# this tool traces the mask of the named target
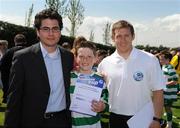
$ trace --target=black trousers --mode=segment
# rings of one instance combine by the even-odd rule
[[[110,128],[118,128],[116,127],[121,128],[129,128],[127,124],[127,122],[132,116],[121,115],[113,113],[110,113]]]
[[[70,125],[72,125],[71,122],[71,117],[69,113],[69,112],[66,111],[66,110],[62,110],[64,111],[49,113],[45,114],[44,117],[43,121],[39,128],[69,128],[73,127]]]

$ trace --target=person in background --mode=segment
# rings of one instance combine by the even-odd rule
[[[75,38],[73,44],[72,50],[71,50],[74,55],[76,51],[76,49],[82,41],[87,41],[85,37],[81,36],[79,36]]]
[[[159,58],[160,60],[161,66],[162,64],[162,69],[166,82],[166,88],[164,90],[164,105],[167,118],[167,127],[165,128],[172,128],[172,119],[173,115],[172,108],[171,109],[173,102],[177,101],[177,96],[178,80],[178,75],[175,70],[173,66],[170,63],[171,58],[172,60],[172,55],[169,53],[162,53]]]
[[[176,55],[174,55],[170,62],[171,65],[175,68],[176,72],[179,76],[178,83],[178,90],[177,94],[180,95],[180,48],[178,48],[177,51]]]
[[[2,58],[8,48],[8,41],[6,40],[0,40],[0,62]]]
[[[73,43],[73,47],[72,47],[71,51],[74,55],[74,57],[78,46],[80,45],[82,41],[87,41],[85,37],[81,36],[77,36],[79,37],[76,37]],[[76,60],[76,58],[75,56],[74,63],[74,69],[78,69],[79,68],[77,63],[76,62],[75,58]]]
[[[71,46],[68,42],[64,42],[62,45],[62,47],[70,51],[71,51]]]
[[[44,9],[35,15],[34,25],[36,30],[37,35],[39,39],[39,43],[33,45],[27,48],[17,51],[14,55],[10,76],[10,87],[8,91],[8,99],[4,125],[5,128],[71,128],[71,115],[69,110],[70,98],[69,90],[70,82],[70,72],[73,68],[74,57],[72,53],[58,46],[59,41],[61,36],[61,31],[63,27],[62,18],[58,13],[58,12],[52,9]]]
[[[7,103],[7,93],[9,86],[9,79],[10,69],[12,65],[12,59],[15,52],[21,49],[25,48],[27,41],[26,42],[26,37],[22,34],[17,34],[16,36],[15,34],[14,41],[15,46],[7,50],[3,57],[2,57],[0,65],[1,74],[2,76],[1,75],[3,86],[3,103]]]
[[[99,64],[108,54],[108,52],[102,49],[100,49],[96,51],[96,60],[94,64],[92,69],[97,72],[97,68]],[[110,115],[109,110],[105,111],[100,113],[101,119],[101,127],[104,128],[109,128],[109,113]],[[107,96],[105,97],[108,97],[108,92],[107,94],[106,92]]]
[[[6,40],[0,40],[0,66],[1,64],[1,60],[5,53],[8,48],[8,41]],[[2,91],[3,85],[1,77],[1,69],[0,71],[0,91]],[[0,103],[0,105],[2,101],[1,99]]]
[[[77,50],[75,53],[77,64],[79,65],[79,69],[77,70],[73,70],[71,73],[71,87],[70,85],[71,100],[73,97],[74,91],[76,87],[76,81],[82,79],[80,80],[86,81],[85,83],[93,82],[94,79],[98,79],[98,81],[104,81],[102,76],[101,76],[92,70],[92,66],[94,65],[96,57],[95,58],[96,52],[96,48],[92,42],[86,41],[82,41],[77,48]],[[105,110],[108,109],[107,98],[108,94],[107,93],[107,89],[105,84],[103,85],[102,96],[101,94],[102,99],[99,101],[92,101],[92,109],[93,111],[98,113],[96,116],[93,116],[76,112],[72,111],[72,116],[73,128],[101,128],[100,119],[99,113]],[[85,95],[87,95],[86,93]]]
[[[122,128],[129,128],[127,121],[134,115],[144,107],[147,103],[152,102],[154,109],[154,116],[150,124],[149,128],[160,128],[160,119],[162,115],[163,109],[163,89],[165,85],[163,76],[158,59],[153,55],[144,51],[139,50],[134,47],[132,43],[135,37],[134,26],[125,20],[121,20],[113,24],[112,29],[112,39],[115,43],[116,51],[112,54],[102,60],[98,67],[98,71],[105,73],[108,81],[107,86],[109,93],[109,100],[108,98],[110,109],[110,128],[117,128],[118,125]],[[139,123],[141,122],[136,122]]]
[[[93,70],[96,71],[97,71],[97,68],[100,62],[108,55],[107,51],[103,50],[104,49],[100,49],[96,51],[96,60],[94,65],[93,66]]]
[[[176,54],[178,52],[174,49],[170,49],[169,51],[173,58]]]

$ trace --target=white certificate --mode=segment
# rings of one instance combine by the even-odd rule
[[[101,77],[97,76],[99,77],[92,76],[94,77],[89,76],[91,77],[84,77],[78,78],[77,82],[76,80],[75,88],[71,103],[70,108],[71,111],[73,111],[86,114],[95,116],[97,113],[91,110],[92,109],[91,104],[92,104],[92,100],[96,100],[99,101],[101,96],[102,90],[104,85],[104,81]]]
[[[152,101],[148,102],[145,106],[144,104],[144,107],[131,118],[127,121],[129,128],[148,128],[153,119],[154,114],[154,110]]]

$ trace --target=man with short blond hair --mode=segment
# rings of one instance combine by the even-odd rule
[[[112,39],[115,43],[116,51],[111,55],[102,60],[98,67],[98,71],[102,72],[107,75],[107,79],[108,83],[107,83],[109,94],[110,118],[110,128],[117,128],[117,126],[123,128],[129,128],[127,121],[134,115],[139,111],[148,103],[152,101],[154,109],[154,117],[152,121],[149,126],[149,128],[160,128],[160,119],[162,114],[163,108],[163,89],[165,85],[164,82],[162,73],[158,59],[153,55],[149,53],[139,50],[133,47],[132,43],[135,37],[134,27],[128,22],[124,20],[121,20],[113,24],[112,29]],[[135,123],[140,123],[139,121]]]

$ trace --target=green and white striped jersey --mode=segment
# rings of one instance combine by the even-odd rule
[[[73,112],[71,112],[72,116],[72,124],[73,128],[101,128],[100,119],[100,113],[99,113],[95,116],[84,114],[76,112],[71,111]],[[81,74],[76,72],[77,71],[72,71],[71,74],[71,78],[70,93],[71,99],[72,99],[75,87],[75,84],[78,79],[78,76]],[[106,104],[106,106],[105,110],[109,109],[109,107],[107,103],[108,101],[108,92],[105,84],[104,84],[101,96],[101,100]],[[95,73],[90,74],[89,76],[98,78],[103,79],[100,75],[94,72]]]
[[[172,65],[168,64],[169,65],[163,65],[162,67],[163,73],[165,77],[167,82],[174,81],[178,81],[178,75]],[[178,84],[173,84],[175,85],[166,85],[166,88],[164,90],[164,98],[165,100],[169,100],[176,101],[177,99],[177,92]]]

